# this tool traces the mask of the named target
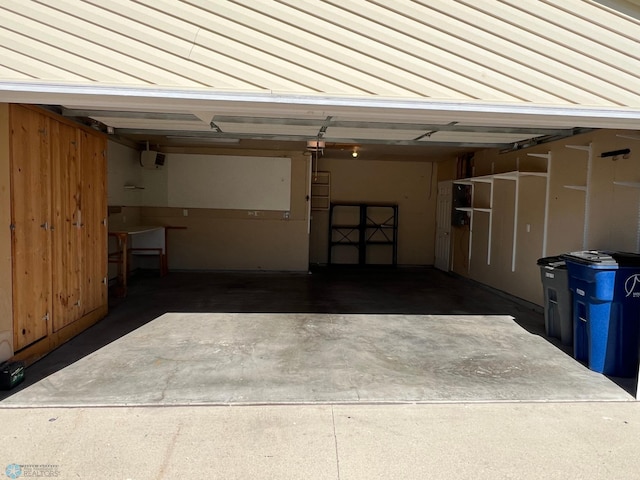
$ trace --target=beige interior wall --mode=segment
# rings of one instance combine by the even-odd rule
[[[262,212],[261,216],[244,218],[247,212],[204,209],[189,209],[187,217],[183,216],[182,209],[149,207],[143,207],[141,213],[145,224],[187,227],[183,230],[170,230],[168,234],[169,268],[189,270],[268,270],[303,271],[308,268],[308,244],[307,223],[304,218],[283,219],[282,212]]]
[[[435,164],[436,166],[437,176],[438,182],[443,181],[454,179],[456,175],[457,167],[457,163],[456,158],[447,158]]]
[[[619,137],[630,132],[602,130],[539,146],[535,148],[502,154],[494,150],[478,151],[474,160],[474,172],[476,176],[516,170],[525,171],[546,171],[547,159],[528,155],[530,153],[544,154],[551,152],[551,167],[549,171],[549,204],[546,252],[543,253],[545,209],[547,198],[547,177],[521,177],[519,183],[515,270],[512,272],[513,239],[516,198],[515,181],[494,179],[494,200],[492,212],[492,237],[491,264],[486,264],[488,231],[487,214],[475,212],[474,217],[470,269],[468,261],[469,233],[467,226],[455,228],[452,235],[453,271],[537,304],[543,304],[537,261],[544,254],[550,256],[586,248],[640,252],[640,188],[616,185],[615,181],[640,182],[640,141]],[[588,238],[584,246],[586,192],[569,186],[587,186],[588,152],[567,147],[567,145],[592,146],[592,166],[589,193]],[[602,152],[617,150],[630,147],[632,153],[626,158],[599,158]]]
[[[4,272],[0,277],[0,362],[9,359],[13,354],[13,326],[12,285],[11,234],[10,229],[5,227],[11,224],[11,188],[10,181],[11,175],[9,137],[9,109],[7,104],[0,104],[0,225],[4,226],[0,230],[0,272]]]
[[[593,136],[594,160],[592,174],[592,185],[589,221],[588,248],[597,249],[610,249],[634,252],[639,252],[638,224],[640,216],[640,189],[615,185],[614,181],[640,182],[640,141],[618,137],[617,135],[629,135],[629,132],[599,132]],[[631,153],[628,158],[618,157],[598,158],[602,152],[617,150],[630,147]]]
[[[425,162],[393,161],[379,161],[367,159],[325,159],[321,158],[318,163],[318,170],[331,172],[331,202],[398,203],[398,265],[432,265],[434,260],[435,223],[437,188],[437,169],[435,163]],[[328,211],[314,210],[312,217],[312,228],[310,260],[312,264],[323,264],[327,263],[328,247]]]
[[[549,212],[549,231],[547,255],[558,255],[570,251],[583,249],[585,201],[585,192],[572,188],[568,188],[564,186],[581,186],[586,185],[588,155],[582,151],[565,147],[574,143],[588,143],[588,139],[574,138],[569,142],[565,142],[558,148],[553,150],[553,159],[552,174],[550,179],[551,189]]]
[[[142,187],[142,169],[139,163],[139,151],[110,140],[107,145],[108,151],[107,176],[108,199],[108,205],[123,206],[137,206],[141,205],[141,196],[146,192],[142,189],[128,189],[124,186]]]
[[[181,227],[185,229],[168,230],[169,269],[177,270],[269,270],[306,271],[308,267],[309,244],[307,203],[308,185],[308,158],[300,152],[279,152],[278,156],[291,158],[291,208],[289,212],[193,208],[176,208],[147,206],[151,200],[161,198],[166,184],[166,169],[155,171],[145,170],[139,166],[135,150],[120,145],[109,151],[109,161],[117,172],[112,173],[109,179],[116,178],[118,183],[110,183],[110,198],[120,198],[124,205],[132,205],[137,208],[125,208],[119,213],[112,213],[109,218],[110,228],[135,225],[159,225]],[[115,190],[122,188],[120,184],[130,179],[145,186],[144,190],[128,192],[129,197],[125,198]],[[187,151],[165,153],[190,153],[218,155],[239,155],[238,151],[226,151],[222,149],[194,149]],[[260,151],[242,152],[251,156],[273,156],[274,152]],[[151,265],[155,259],[146,259]],[[110,276],[116,275],[112,267]]]

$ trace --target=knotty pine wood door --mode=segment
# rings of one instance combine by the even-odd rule
[[[51,270],[50,213],[51,205],[50,184],[50,122],[47,117],[31,110],[12,106],[10,113],[11,124],[10,147],[11,154],[12,214],[12,234],[14,350],[19,350],[47,336],[50,328],[52,306],[51,291]]]
[[[80,136],[76,128],[57,122],[51,122],[52,139],[51,143],[53,215],[52,245],[53,257],[52,279],[53,287],[53,332],[57,331],[73,322],[82,316],[81,273],[82,261],[82,230],[80,220],[81,181]]]
[[[14,351],[19,351],[50,335],[54,344],[77,330],[64,328],[91,315],[107,306],[107,251],[106,138],[29,107],[10,105],[11,137],[12,255]]]
[[[83,313],[86,314],[107,303],[107,237],[106,152],[106,140],[81,130],[80,135],[82,181],[81,186],[81,212],[82,234],[81,239],[83,252],[91,252],[81,257],[81,288]]]

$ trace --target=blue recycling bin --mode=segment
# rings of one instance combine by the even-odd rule
[[[574,358],[586,362],[591,370],[611,376],[626,377],[635,376],[638,372],[640,320],[640,254],[604,251],[580,251],[562,255],[566,262],[569,278],[569,287],[573,296]]]

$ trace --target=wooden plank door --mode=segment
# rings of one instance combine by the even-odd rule
[[[50,198],[50,170],[49,166],[50,142],[49,120],[46,116],[20,106],[12,105],[10,110],[11,122],[11,181],[13,198],[12,205],[12,233],[14,350],[19,350],[47,336],[50,329],[51,305]]]
[[[81,130],[81,168],[82,172],[80,217],[82,226],[82,277],[81,281],[83,313],[86,314],[106,304],[107,300],[107,286],[104,280],[107,276],[107,232],[106,219],[107,215],[106,172],[106,139]]]
[[[81,279],[82,237],[79,219],[81,186],[81,174],[79,156],[79,134],[77,128],[58,122],[51,121],[52,165],[52,251],[53,325],[54,332],[82,317],[81,293]]]
[[[437,211],[436,226],[435,267],[446,272],[450,271],[451,224],[452,200],[452,188],[453,186],[451,181],[438,182]]]

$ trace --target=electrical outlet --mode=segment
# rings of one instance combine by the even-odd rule
[[[188,216],[188,209],[183,209],[183,216],[186,217]]]
[[[289,219],[290,217],[290,212],[286,211],[285,213],[284,211],[283,218],[285,219]]]

